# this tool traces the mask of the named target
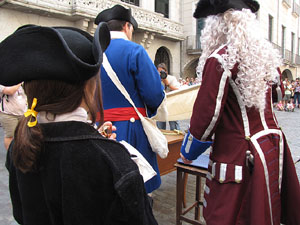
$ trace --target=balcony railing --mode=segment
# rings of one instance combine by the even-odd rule
[[[279,53],[282,53],[282,48],[278,45],[272,42],[271,45],[272,43],[273,47],[279,51]]]
[[[282,0],[282,3],[285,5],[290,8],[292,6],[291,1],[292,0]]]
[[[300,56],[299,54],[295,54],[289,50],[285,49],[284,49],[280,46],[274,43],[272,43],[273,47],[278,50],[281,55],[284,62],[284,63],[292,65],[300,65]]]
[[[284,63],[292,65],[300,65],[300,56],[299,54],[295,54],[289,50],[285,49],[284,49],[280,46],[274,43],[271,43],[275,49],[277,49],[282,58],[284,62]],[[191,36],[187,36],[186,40],[185,41],[187,54],[201,54],[202,48],[201,50],[200,37],[199,35],[193,35]]]
[[[92,22],[98,13],[103,10],[111,7],[116,4],[120,4],[131,7],[133,15],[139,24],[139,29],[153,32],[165,37],[176,40],[184,40],[183,29],[183,24],[177,22],[166,18],[161,14],[121,2],[118,0],[70,0],[55,0],[57,1],[49,0],[0,0],[4,4],[0,7],[10,8],[17,10],[26,12],[30,11],[43,16],[51,16],[59,18],[63,18],[71,21],[84,20]]]
[[[293,62],[292,59],[292,55],[291,51],[290,51],[286,49],[284,51],[283,59],[291,63]]]
[[[294,1],[293,7],[293,11],[292,12],[298,16],[300,16],[300,6],[296,3]]]
[[[300,65],[300,55],[296,54],[295,61],[296,59],[296,65]]]
[[[284,52],[283,59],[284,59],[284,63],[292,65],[300,65],[300,56],[298,54],[294,54],[294,53],[286,49],[282,52]]]
[[[186,40],[185,43],[186,41],[186,45],[187,53],[190,54],[200,54],[201,52],[201,46],[200,39],[200,35],[190,35],[192,36],[187,36]]]

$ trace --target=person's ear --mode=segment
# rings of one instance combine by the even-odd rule
[[[130,27],[128,26],[130,26],[129,23],[130,22],[126,22],[123,27],[123,29],[126,33],[128,31]]]

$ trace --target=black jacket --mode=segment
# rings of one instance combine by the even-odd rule
[[[14,167],[11,157],[11,146],[8,152],[6,166],[9,172],[9,185],[13,208],[13,214],[18,223],[26,225],[126,225],[157,225],[144,188],[144,183],[136,165],[131,159],[126,149],[120,144],[114,141],[103,138],[94,128],[86,123],[70,121],[45,124],[41,124],[45,138],[44,150],[39,163],[39,171],[24,174]]]

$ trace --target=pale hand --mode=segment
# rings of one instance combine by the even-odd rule
[[[117,130],[115,126],[114,127],[110,121],[106,121],[108,122],[104,122],[102,126],[98,129],[99,133],[104,137],[111,139],[116,140],[116,133],[114,133],[112,132]]]
[[[184,163],[186,164],[190,164],[194,161],[186,159],[182,154],[181,152],[180,155],[180,156]]]

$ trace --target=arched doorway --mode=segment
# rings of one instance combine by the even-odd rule
[[[184,80],[187,77],[191,78],[191,77],[195,78],[197,77],[196,73],[196,69],[198,65],[198,59],[199,61],[198,57],[192,60],[184,67],[183,76]]]
[[[290,81],[293,80],[292,72],[288,69],[285,69],[282,73],[282,80],[285,80],[286,78]]]
[[[155,66],[156,66],[161,63],[165,63],[167,67],[169,74],[170,72],[170,58],[167,48],[163,47],[160,47],[157,51],[155,56],[155,60],[154,62]]]

